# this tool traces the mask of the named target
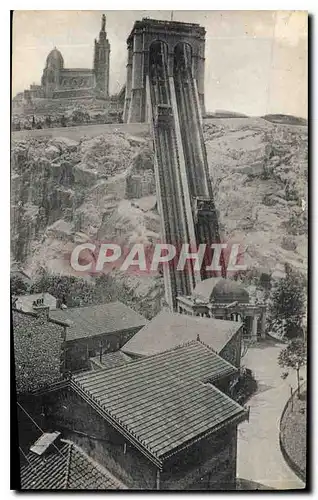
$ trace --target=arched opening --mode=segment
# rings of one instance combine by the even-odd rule
[[[192,66],[192,48],[190,44],[184,42],[180,42],[175,46],[174,51],[174,72],[183,71],[187,69],[191,70]]]
[[[151,88],[157,104],[164,105],[169,104],[169,93],[167,85],[167,73],[168,51],[168,47],[166,43],[159,40],[152,43],[149,48],[149,79]],[[166,110],[161,109],[165,117]],[[161,117],[161,112],[157,115]],[[169,111],[168,114],[170,116]]]
[[[159,76],[163,76],[164,67],[167,63],[168,57],[168,47],[166,43],[159,40],[154,42],[150,45],[149,52],[149,74],[151,79]]]

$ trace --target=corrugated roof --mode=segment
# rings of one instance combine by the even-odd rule
[[[65,489],[77,489],[81,490],[96,489],[104,490],[113,489],[122,489],[126,487],[118,481],[104,468],[90,458],[86,453],[73,443],[69,442],[63,442],[65,443],[60,449],[48,454],[41,458],[33,453],[26,454],[28,462],[21,467],[20,473],[22,490]]]
[[[122,348],[122,352],[145,356],[152,355],[166,350],[186,342],[196,339],[198,333],[202,342],[213,348],[216,352],[220,353],[225,346],[242,325],[240,322],[229,321],[212,318],[205,318],[164,311],[162,311],[130,339]]]
[[[122,303],[120,301],[90,306],[71,308],[63,310],[58,310],[50,312],[50,318],[56,321],[62,322],[68,324],[66,340],[71,340],[103,334],[111,333],[136,327],[143,327],[147,322],[145,318]]]
[[[125,435],[129,437],[153,457],[160,460],[186,443],[209,431],[209,432],[233,417],[242,417],[245,413],[242,407],[212,385],[203,383],[237,372],[235,368],[199,341],[194,341],[187,344],[157,355],[139,360],[114,369],[89,372],[73,377],[73,383],[78,390],[95,405],[99,406],[109,418],[117,423]]]

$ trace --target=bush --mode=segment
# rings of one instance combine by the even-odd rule
[[[232,390],[232,397],[240,404],[245,404],[248,399],[256,392],[258,385],[256,379],[255,379],[252,371],[248,368],[242,367],[239,374],[238,378]]]
[[[95,282],[91,283],[82,278],[71,276],[64,276],[49,274],[44,271],[36,278],[34,283],[31,288],[31,293],[38,293],[47,292],[57,298],[59,303],[67,305],[67,307],[78,307],[86,305],[110,302],[114,299],[114,288],[111,277],[104,275],[96,278]]]

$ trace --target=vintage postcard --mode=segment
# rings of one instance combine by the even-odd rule
[[[302,490],[307,488],[307,303],[308,137],[307,130],[308,14],[304,11],[16,11],[12,15],[11,245],[11,307],[14,398],[12,451],[20,462],[13,490],[205,490],[218,491],[261,490]]]

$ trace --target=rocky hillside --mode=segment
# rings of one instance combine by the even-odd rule
[[[265,269],[277,276],[281,275],[284,262],[288,262],[301,271],[306,272],[307,244],[307,128],[302,126],[292,126],[272,124],[261,119],[243,118],[211,121],[205,122],[205,136],[209,165],[224,241],[240,242],[245,248],[245,262],[250,269]]]
[[[160,222],[156,207],[152,144],[149,137],[136,137],[120,132],[87,138],[76,141],[63,137],[50,139],[41,137],[26,140],[12,139],[12,259],[21,263],[28,272],[33,274],[41,267],[60,273],[73,273],[69,263],[69,255],[75,244],[89,240],[114,241],[123,244],[154,242],[159,236]],[[209,165],[224,241],[240,242],[246,249],[245,258],[251,276],[265,271],[280,276],[285,261],[306,272],[307,219],[307,127],[272,124],[260,118],[205,119],[204,129]],[[123,276],[116,272],[114,276],[119,287],[135,291],[135,303],[143,302],[155,312],[160,305],[160,298],[163,294],[162,281],[156,278]]]

